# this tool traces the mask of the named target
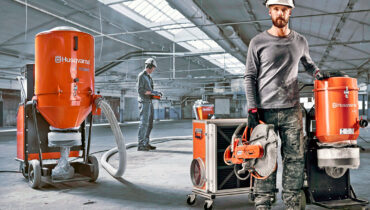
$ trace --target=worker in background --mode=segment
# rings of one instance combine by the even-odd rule
[[[286,210],[300,210],[301,191],[303,184],[304,162],[304,149],[302,121],[302,115],[299,105],[298,70],[298,65],[300,61],[307,72],[311,73],[318,79],[323,79],[325,76],[319,70],[310,57],[308,43],[304,36],[288,28],[288,21],[294,7],[293,0],[268,0],[265,2],[272,20],[272,27],[269,29],[257,35],[250,41],[247,58],[245,78],[247,103],[248,103],[248,123],[249,127],[254,128],[261,120],[265,123],[274,125],[275,131],[280,136],[281,142],[281,153],[283,161],[282,196]],[[257,210],[271,209],[271,199],[276,191],[276,172],[264,180],[256,180],[255,187],[255,205]]]
[[[152,102],[152,97],[162,95],[162,93],[158,91],[154,91],[154,86],[153,81],[150,75],[153,73],[157,66],[156,61],[152,58],[150,58],[145,61],[145,69],[139,73],[137,80],[138,97],[140,116],[140,121],[138,135],[138,151],[145,151],[154,150],[157,148],[149,144],[149,138],[153,125],[153,118],[154,110]]]

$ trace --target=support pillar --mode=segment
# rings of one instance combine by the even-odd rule
[[[123,123],[124,121],[124,113],[125,109],[124,111],[125,105],[125,93],[126,91],[122,89],[120,95],[120,104],[119,108],[120,118],[120,122]]]

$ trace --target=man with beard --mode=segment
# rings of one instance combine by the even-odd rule
[[[300,210],[301,191],[303,183],[304,161],[304,149],[302,119],[302,115],[299,105],[298,72],[298,63],[302,63],[306,71],[315,75],[316,79],[322,79],[326,76],[321,74],[309,55],[309,50],[307,40],[300,34],[288,28],[288,24],[289,18],[294,7],[293,0],[266,0],[266,6],[269,10],[273,25],[271,28],[255,36],[250,42],[248,51],[245,76],[246,94],[248,105],[248,127],[253,128],[258,124],[260,119],[267,124],[273,124],[276,133],[280,136],[281,142],[281,153],[283,161],[283,187],[282,196],[286,209],[291,210]],[[271,202],[272,198],[276,192],[276,171],[265,180],[256,180],[255,185],[255,205],[257,210],[271,209]]]

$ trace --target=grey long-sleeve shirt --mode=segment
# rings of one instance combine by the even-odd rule
[[[151,96],[149,95],[145,95],[145,92],[148,91],[153,91],[154,87],[153,81],[149,74],[148,74],[145,69],[144,71],[140,72],[137,79],[137,87],[139,96],[138,98],[139,102],[150,102],[151,100]]]
[[[274,108],[289,108],[294,106],[299,103],[298,72],[298,65],[300,60],[306,71],[312,74],[318,69],[312,60],[309,54],[309,50],[307,40],[302,35],[292,30],[287,37],[280,37],[274,36],[265,31],[257,35],[251,40],[248,51],[245,76],[245,84],[248,109],[255,108],[269,109]]]

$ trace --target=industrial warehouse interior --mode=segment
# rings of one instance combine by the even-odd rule
[[[368,107],[370,87],[370,0],[121,0],[0,0],[0,209],[285,209],[289,210],[314,209],[370,209],[370,129],[367,125],[370,114]],[[276,186],[265,188],[275,178]]]

